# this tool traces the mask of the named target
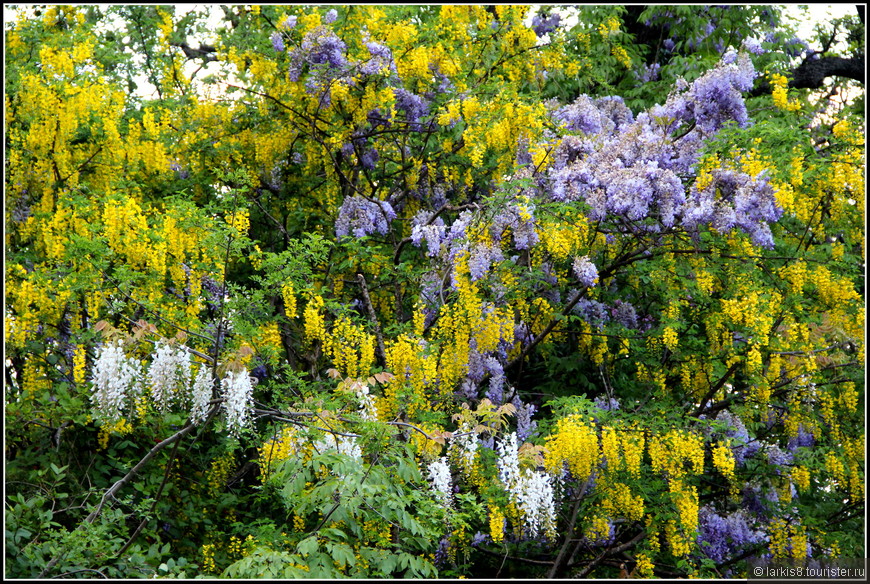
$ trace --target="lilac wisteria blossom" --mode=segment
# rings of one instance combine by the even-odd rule
[[[306,34],[301,44],[301,54],[307,62],[313,65],[320,65],[339,70],[347,64],[346,52],[346,45],[333,31],[323,27],[319,27]]]
[[[745,425],[740,417],[726,410],[719,413],[716,419],[719,422],[726,424],[726,428],[722,434],[722,438],[729,441],[735,461],[739,465],[743,465],[746,459],[750,458],[761,449],[761,443],[757,440],[751,438]]]
[[[541,14],[537,14],[532,18],[531,27],[539,38],[540,37],[553,31],[558,27],[561,17],[558,12],[551,12],[550,14],[543,16]]]
[[[581,298],[573,307],[573,311],[581,316],[588,323],[599,328],[603,327],[603,325],[610,321],[610,312],[607,305],[593,299]]]
[[[743,47],[748,51],[754,54],[760,55],[765,53],[767,51],[762,47],[760,39],[750,37],[743,40]]]
[[[515,248],[519,250],[530,249],[537,244],[540,238],[537,232],[536,225],[535,211],[536,207],[529,197],[521,195],[511,204],[504,207],[497,216],[493,218],[491,225],[490,232],[494,242],[500,242],[508,229],[512,233]]]
[[[575,276],[580,284],[588,288],[594,287],[597,283],[598,279],[598,271],[596,265],[589,260],[588,256],[583,256],[575,258],[572,265],[572,269]]]
[[[412,220],[411,242],[417,247],[421,247],[425,240],[427,247],[427,256],[434,257],[438,255],[442,244],[446,237],[446,227],[442,218],[438,217],[432,218],[433,214],[424,210],[418,213]]]
[[[530,403],[524,404],[518,395],[515,395],[511,403],[515,406],[516,410],[515,416],[517,421],[517,440],[522,443],[535,433],[537,428],[537,421],[531,420],[537,409],[536,406]]]
[[[657,105],[633,119],[619,99],[592,99],[581,94],[573,104],[556,109],[551,116],[566,129],[580,134],[566,136],[557,147],[549,174],[548,194],[554,200],[562,202],[581,201],[589,205],[588,216],[595,221],[610,220],[631,231],[657,233],[663,228],[682,227],[692,232],[706,223],[723,232],[739,229],[750,235],[755,244],[765,247],[773,246],[769,223],[778,220],[782,213],[767,175],[751,176],[734,167],[713,170],[714,180],[700,189],[685,190],[682,177],[694,175],[702,145],[728,124],[746,127],[749,116],[741,93],[751,88],[756,74],[748,55],[732,51],[726,53],[719,65],[692,83],[679,83],[664,105]]]
[[[396,66],[392,56],[391,50],[386,45],[373,41],[368,41],[365,46],[372,57],[360,65],[360,70],[363,74],[372,75],[384,72],[393,73],[397,72]]]
[[[598,396],[594,401],[594,406],[602,410],[609,411],[616,411],[620,409],[620,404],[617,399],[612,397],[606,398],[603,396]]]
[[[391,205],[386,201],[372,201],[357,194],[346,198],[340,207],[335,227],[337,237],[342,238],[351,235],[358,238],[375,233],[383,235],[389,231],[389,223],[396,218],[396,214]]]
[[[331,9],[323,16],[323,22],[326,24],[331,24],[337,19],[338,15],[336,9]]]
[[[271,35],[271,40],[273,48],[276,52],[280,52],[284,51],[285,47],[283,38],[280,32],[276,32]]]
[[[777,444],[768,444],[764,450],[769,464],[773,465],[776,469],[777,474],[782,474],[786,467],[792,463],[793,455],[789,452],[785,452]]]
[[[636,309],[631,303],[616,299],[613,308],[611,308],[611,315],[613,320],[621,324],[628,329],[634,329],[638,328],[638,319]]]
[[[718,563],[723,562],[734,557],[747,550],[752,546],[765,541],[765,534],[760,530],[754,529],[749,515],[745,510],[741,509],[725,515],[718,514],[711,507],[704,505],[698,511],[699,526],[697,538],[698,548],[702,555]]]
[[[429,114],[429,103],[421,96],[413,93],[403,88],[398,88],[394,90],[396,101],[395,105],[396,109],[401,110],[405,113],[405,118],[409,124],[411,129],[418,130],[423,126],[417,120]]]
[[[472,282],[485,277],[492,265],[503,260],[503,255],[500,246],[483,243],[478,243],[472,246],[468,262]]]
[[[768,223],[776,221],[782,216],[783,210],[776,201],[774,190],[765,173],[753,177],[741,171],[724,168],[711,171],[712,179],[706,187],[700,190],[694,184],[689,193],[689,206],[684,214],[683,225],[690,228],[696,228],[700,225],[709,223],[718,231],[725,233],[736,227],[750,235],[755,244],[769,248],[773,247],[773,237]]]
[[[803,424],[798,425],[798,431],[796,436],[791,438],[790,439],[787,445],[787,450],[792,453],[796,452],[798,448],[811,448],[815,443],[815,436],[805,428]]]
[[[640,68],[636,73],[636,76],[639,82],[644,83],[655,81],[659,78],[660,67],[661,67],[659,63],[654,63],[650,65],[642,64]]]

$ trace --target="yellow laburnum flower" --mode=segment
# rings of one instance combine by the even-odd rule
[[[504,538],[504,515],[498,507],[492,507],[490,511],[489,519],[490,535],[494,543],[501,543]]]
[[[721,442],[712,450],[713,463],[714,467],[718,469],[723,475],[730,479],[734,479],[735,460],[731,448],[726,444]]]

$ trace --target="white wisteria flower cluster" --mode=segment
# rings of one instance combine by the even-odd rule
[[[353,386],[355,391],[357,399],[360,401],[359,413],[361,418],[366,421],[377,421],[377,411],[373,396],[370,393],[368,385],[364,383],[358,382]]]
[[[439,502],[447,509],[451,506],[453,497],[451,475],[447,457],[442,457],[428,464],[428,473],[432,488],[435,495]]]
[[[93,392],[91,398],[99,419],[112,423],[118,421],[126,410],[134,408],[137,397],[145,395],[147,389],[151,402],[161,413],[173,407],[189,408],[191,421],[196,424],[201,423],[206,417],[214,385],[211,370],[207,365],[201,365],[191,385],[192,365],[187,349],[182,345],[173,346],[165,341],[157,341],[150,364],[146,367],[138,360],[126,355],[121,341],[113,341],[98,348],[92,371]],[[233,424],[245,419],[237,416],[238,404],[233,402]],[[233,398],[237,401],[238,391],[234,389]]]
[[[115,342],[103,346],[98,351],[98,355],[93,367],[93,392],[90,398],[98,413],[98,417],[109,422],[114,422],[118,420],[130,399],[142,393],[142,366],[137,360],[127,357],[120,342]]]
[[[549,536],[555,535],[556,518],[554,490],[550,477],[545,472],[528,469],[520,469],[516,433],[512,433],[497,443],[498,460],[497,465],[500,479],[516,505],[522,512],[527,528],[533,538],[542,532]]]
[[[479,445],[476,433],[472,430],[468,424],[463,422],[458,429],[450,444],[450,448],[459,460],[462,470],[467,474],[471,474],[475,461]]]
[[[185,405],[191,374],[191,363],[187,351],[181,347],[174,347],[160,340],[156,345],[154,357],[148,369],[148,381],[152,400],[154,404],[163,413],[174,404]]]
[[[243,369],[239,371],[228,371],[226,375],[221,382],[222,394],[224,401],[223,406],[226,418],[228,431],[234,436],[238,436],[242,429],[247,426],[251,416],[253,404],[253,386],[249,373]]]
[[[201,365],[194,380],[191,393],[192,404],[191,409],[190,420],[195,424],[199,424],[206,420],[209,403],[212,398],[214,380],[210,368],[205,365]]]

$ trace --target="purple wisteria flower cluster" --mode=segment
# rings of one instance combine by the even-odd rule
[[[723,168],[713,171],[714,180],[702,189],[693,188],[687,193],[681,177],[694,175],[701,146],[728,124],[747,126],[748,116],[741,92],[750,89],[756,74],[748,55],[729,51],[718,66],[689,85],[683,82],[663,105],[658,105],[632,119],[631,113],[619,98],[593,100],[583,94],[572,104],[555,110],[552,115],[567,130],[579,134],[566,136],[557,147],[549,176],[549,198],[558,201],[583,201],[589,206],[588,217],[596,221],[611,220],[629,231],[659,232],[663,228],[681,227],[692,232],[707,223],[723,233],[737,228],[750,235],[758,246],[773,247],[773,241],[768,223],[779,219],[782,214],[768,178],[762,174],[754,177],[735,169]]]
[[[280,32],[276,32],[271,35],[271,40],[273,48],[276,52],[280,52],[284,51],[285,47],[284,41],[282,36]]]
[[[405,119],[409,124],[409,128],[413,130],[421,130],[424,126],[418,121],[429,114],[429,105],[426,99],[403,88],[394,89],[396,100],[395,105],[396,109],[401,110],[405,113]]]
[[[561,17],[559,13],[555,12],[545,15],[537,14],[532,18],[531,27],[539,38],[554,31],[559,25]]]
[[[572,265],[572,269],[575,276],[580,284],[588,288],[594,287],[598,281],[598,271],[596,265],[589,260],[588,256],[584,256],[575,258]]]
[[[372,57],[360,65],[360,72],[366,75],[372,75],[384,72],[395,74],[397,73],[396,66],[392,56],[391,50],[386,45],[373,41],[368,41],[365,46]]]
[[[346,198],[339,209],[338,217],[335,224],[336,236],[340,239],[352,235],[359,238],[375,233],[383,235],[389,231],[389,223],[396,218],[396,213],[388,201],[373,201],[358,195],[354,195]]]
[[[742,509],[726,515],[717,514],[711,507],[705,505],[698,510],[699,526],[697,541],[701,554],[716,562],[721,563],[738,555],[752,546],[765,541],[765,534],[760,530],[754,529],[748,513]]]
[[[540,239],[536,229],[535,206],[527,196],[520,196],[511,204],[505,205],[491,221],[490,233],[494,242],[500,243],[508,230],[513,236],[514,247],[518,250],[524,250],[531,249]]]
[[[333,80],[347,75],[348,62],[346,54],[346,44],[329,28],[325,26],[320,26],[306,33],[298,47],[289,52],[288,78],[294,82],[299,81],[306,69],[310,73],[306,81],[306,90],[311,94],[322,93],[322,102],[325,107],[330,104],[329,86]],[[278,49],[273,36],[273,48]]]
[[[716,420],[725,424],[726,428],[719,437],[723,440],[730,440],[730,446],[737,465],[742,466],[745,462],[745,460],[753,456],[760,450],[762,446],[761,442],[750,437],[748,431],[740,417],[726,410],[719,413]]]
[[[420,248],[425,240],[427,247],[427,256],[431,257],[435,257],[439,254],[442,243],[446,236],[446,228],[443,219],[439,216],[432,220],[433,213],[424,210],[419,212],[412,220],[411,241],[416,246]]]

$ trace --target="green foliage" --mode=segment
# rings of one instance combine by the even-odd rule
[[[773,74],[790,72],[801,50],[779,6],[585,6],[559,9],[562,23],[539,35],[533,30],[556,6],[225,6],[114,6],[21,6],[5,31],[6,71],[5,540],[7,577],[204,577],[251,578],[616,577],[622,564],[634,577],[743,576],[738,557],[770,551],[777,558],[863,557],[864,413],[864,186],[863,87],[839,81],[861,96],[850,106],[783,85]],[[764,52],[742,52],[762,75],[746,104],[750,123],[701,132],[695,122],[704,112],[654,108],[685,95],[674,84],[701,79],[746,38],[756,38]],[[691,226],[687,209],[668,221],[661,185],[648,178],[671,168],[683,199],[694,202],[709,186],[715,212],[738,209]],[[845,56],[863,50],[863,27],[851,17],[818,26],[818,40],[846,38]],[[747,521],[748,540],[717,540],[712,515]],[[756,191],[767,187],[780,219],[758,219]],[[641,182],[655,199],[638,217],[625,210]],[[591,126],[622,115],[637,121],[630,136]],[[761,245],[750,227],[770,227],[773,247]],[[652,161],[650,150],[674,154]]]

